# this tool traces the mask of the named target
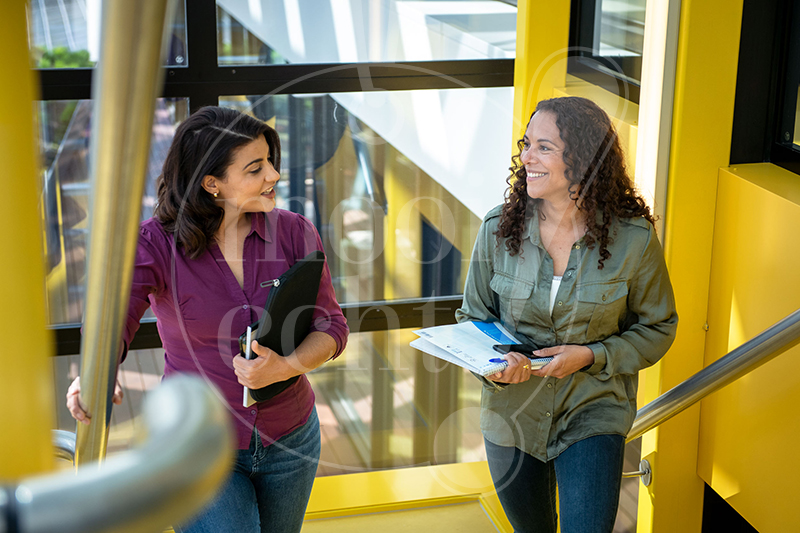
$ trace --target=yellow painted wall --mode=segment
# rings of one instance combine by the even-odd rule
[[[800,251],[796,245],[800,206],[800,176],[770,164],[753,164],[720,170],[711,269],[705,364],[710,364],[800,307],[800,285],[797,280]],[[796,502],[797,488],[796,472],[800,472],[800,456],[796,452],[800,429],[797,407],[800,401],[800,347],[796,347],[702,401],[698,463],[698,474],[761,533],[796,531],[800,522],[800,507]]]

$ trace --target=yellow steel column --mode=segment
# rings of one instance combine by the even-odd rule
[[[553,88],[566,85],[567,57],[569,41],[570,1],[520,0],[518,3],[516,53],[514,78],[513,153],[517,154],[516,141],[522,137],[529,117],[538,101],[553,97]]]
[[[684,0],[681,9],[665,225],[665,254],[675,292],[680,322],[674,346],[660,363],[648,371],[643,384],[645,401],[651,400],[702,368],[705,343],[710,268],[718,169],[729,164],[729,160],[743,0]],[[638,532],[672,533],[678,531],[683,533],[700,532],[702,518],[703,484],[697,472],[699,405],[688,410],[643,437],[642,454],[653,465],[653,481],[649,487],[640,486],[638,521]]]
[[[36,97],[35,82],[29,59],[25,3],[18,1],[0,2],[0,49],[8,51],[3,58],[5,76],[0,84],[0,159],[3,163],[4,177],[1,191],[4,198],[2,231],[0,235],[0,249],[3,255],[0,261],[0,352],[0,440],[0,482],[48,470],[53,466],[53,454],[49,431],[52,426],[54,405],[51,360],[52,342],[45,325],[44,269],[42,256],[41,223],[38,219],[36,157],[33,103]]]

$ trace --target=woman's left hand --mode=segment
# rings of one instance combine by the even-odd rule
[[[282,357],[268,347],[262,346],[256,341],[252,341],[252,350],[258,357],[249,360],[242,356],[237,356],[233,358],[234,371],[240,384],[251,389],[259,389],[277,382],[283,381],[301,373],[293,369],[287,357]]]
[[[548,377],[563,378],[576,372],[589,365],[594,364],[594,355],[591,349],[586,346],[580,345],[563,345],[533,351],[535,355],[541,357],[555,357],[552,362],[537,370],[533,370],[530,374],[542,377]]]

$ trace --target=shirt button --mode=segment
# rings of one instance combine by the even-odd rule
[[[254,409],[250,411],[251,416],[252,415],[256,415],[257,411]]]
[[[246,310],[250,307],[246,304],[242,306],[242,309]]]
[[[580,249],[580,245],[576,244],[575,247],[576,250]]]
[[[552,383],[547,383],[547,388],[551,388],[553,387]]]
[[[568,278],[571,277],[571,271],[567,271],[564,276]]]
[[[601,301],[606,301],[606,295],[602,295],[601,299],[603,300]]]
[[[562,306],[563,304],[563,302],[562,301],[558,301],[558,306]]]
[[[551,417],[551,413],[550,412],[546,412],[546,416],[549,417]]]

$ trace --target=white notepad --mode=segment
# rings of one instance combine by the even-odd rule
[[[522,344],[498,322],[465,322],[463,323],[427,328],[413,331],[421,337],[409,343],[412,347],[476,373],[484,377],[504,370],[508,365],[503,355],[494,350],[496,344]],[[531,358],[531,369],[538,369],[552,361],[553,357]]]

